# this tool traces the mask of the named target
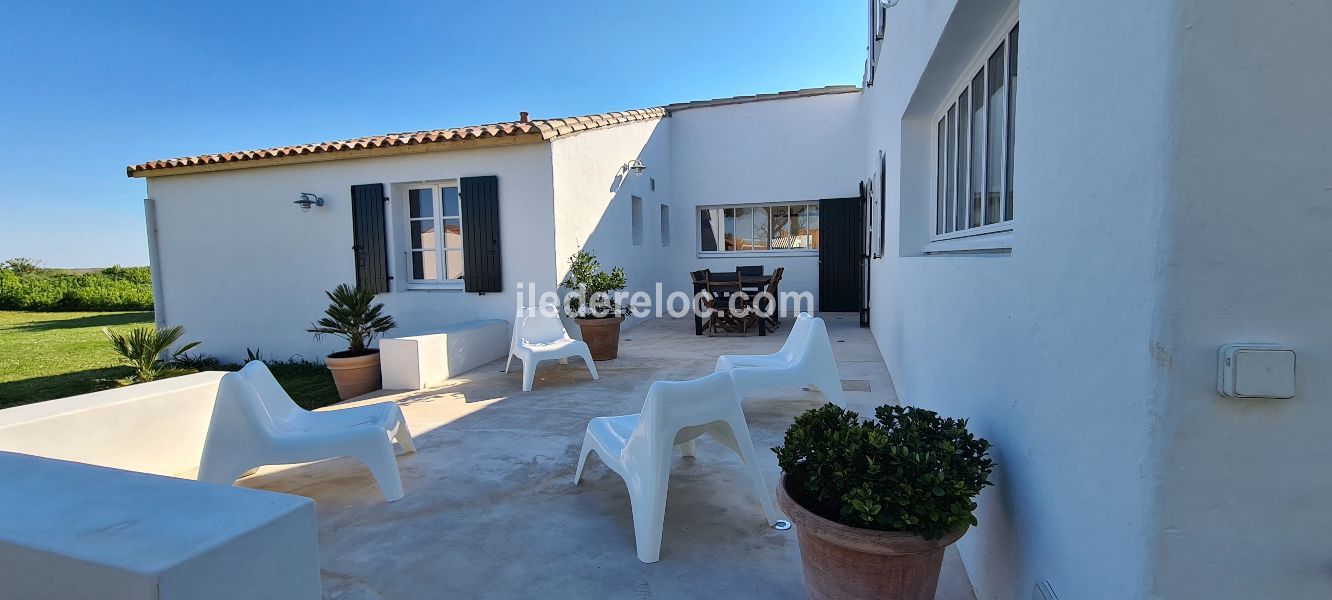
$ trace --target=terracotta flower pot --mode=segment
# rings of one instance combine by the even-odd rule
[[[381,389],[381,378],[380,355],[378,349],[366,354],[339,357],[337,353],[326,357],[326,364],[332,373],[340,399],[345,400]]]
[[[591,355],[594,361],[602,361],[615,359],[618,355],[618,350],[620,326],[624,319],[623,317],[609,317],[607,318],[578,318],[574,319],[581,329],[583,341],[589,346]]]
[[[929,540],[912,533],[881,531],[851,527],[821,517],[807,510],[790,497],[786,490],[786,480],[784,475],[777,488],[777,503],[796,527],[808,595],[813,600],[888,598],[899,600],[932,600],[935,596],[944,550],[962,536],[966,530],[945,535],[941,539]]]

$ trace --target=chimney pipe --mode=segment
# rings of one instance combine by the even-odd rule
[[[526,111],[520,111],[519,116],[519,123],[529,123],[529,113]]]

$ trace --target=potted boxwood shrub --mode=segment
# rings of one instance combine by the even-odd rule
[[[786,432],[783,445],[773,449],[784,473],[777,491],[778,503],[797,528],[807,589],[811,598],[884,598],[924,600],[934,599],[944,550],[976,523],[973,498],[988,484],[993,462],[988,458],[989,442],[970,434],[966,420],[944,418],[927,409],[884,405],[875,410],[875,420],[861,420],[859,414],[828,404],[800,415]]]
[[[567,315],[579,325],[583,341],[588,344],[593,360],[600,361],[615,359],[618,355],[618,346],[620,326],[624,319],[621,308],[613,298],[614,292],[624,289],[628,282],[621,267],[613,267],[610,272],[604,272],[594,253],[581,250],[571,257],[569,272],[561,285],[573,291],[566,300]]]
[[[335,290],[325,292],[330,302],[324,317],[315,322],[308,331],[318,339],[325,335],[334,335],[346,339],[349,348],[326,356],[326,364],[332,373],[340,398],[344,400],[382,388],[379,351],[369,347],[375,337],[396,327],[396,323],[391,316],[383,314],[383,303],[374,303],[375,292],[341,283]]]

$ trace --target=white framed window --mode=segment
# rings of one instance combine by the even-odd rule
[[[998,29],[949,95],[934,117],[933,190],[934,211],[932,240],[937,241],[1010,231],[1013,227],[1014,213],[1013,175],[1014,103],[1017,78],[1018,24],[1015,16]]]
[[[409,287],[461,287],[463,282],[463,245],[462,218],[457,181],[446,181],[416,184],[407,187],[407,218]]]
[[[817,254],[819,246],[819,206],[817,202],[798,202],[794,203],[773,203],[699,207],[697,221],[700,242],[698,250],[700,254],[709,255],[732,253],[773,252],[804,254]]]
[[[670,224],[670,207],[665,204],[660,204],[659,208],[660,214],[660,243],[661,247],[669,247],[671,231]]]
[[[631,232],[632,244],[635,246],[642,246],[644,242],[643,221],[643,202],[641,197],[635,196],[631,196]]]

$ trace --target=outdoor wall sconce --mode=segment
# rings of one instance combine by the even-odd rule
[[[633,159],[624,165],[622,168],[626,173],[631,171],[636,175],[641,176],[644,171],[645,171],[646,167],[639,159]]]
[[[300,199],[293,202],[295,204],[299,206],[303,212],[307,212],[313,207],[323,207],[325,200],[311,193],[301,193]]]

